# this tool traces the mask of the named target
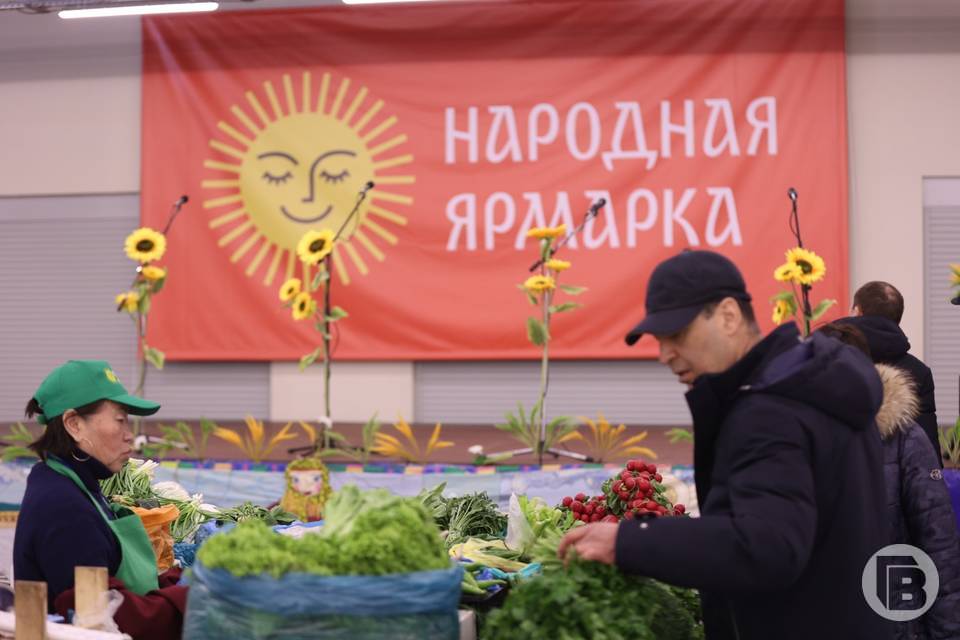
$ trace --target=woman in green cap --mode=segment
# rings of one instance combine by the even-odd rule
[[[100,490],[100,482],[122,469],[132,453],[133,436],[127,414],[146,416],[156,413],[161,405],[129,394],[106,361],[71,361],[58,367],[47,376],[27,405],[26,414],[46,426],[42,436],[30,446],[42,459],[30,472],[17,524],[14,545],[14,572],[17,580],[45,581],[48,585],[49,609],[64,614],[74,608],[74,570],[76,566],[107,566],[111,589],[118,589],[125,599],[114,617],[121,631],[143,640],[180,637],[187,587],[177,585],[180,570],[172,570],[159,577],[153,547],[139,518],[129,510],[107,501]]]

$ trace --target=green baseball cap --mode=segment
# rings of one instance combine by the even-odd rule
[[[52,418],[62,415],[65,411],[103,400],[110,400],[124,406],[130,414],[145,416],[154,414],[159,410],[160,404],[129,394],[106,361],[88,360],[71,360],[53,370],[41,384],[34,396],[43,412],[37,417],[40,423],[45,424]]]

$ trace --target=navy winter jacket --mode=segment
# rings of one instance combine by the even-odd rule
[[[893,626],[870,609],[862,593],[862,572],[869,558],[886,544],[887,537],[881,442],[873,421],[882,399],[882,386],[872,363],[859,351],[819,334],[801,342],[796,326],[790,323],[772,332],[726,372],[700,376],[687,394],[695,428],[695,478],[701,518],[661,518],[643,522],[625,521],[619,526],[615,560],[621,570],[700,590],[708,640],[806,640],[813,638],[856,640],[890,640]]]
[[[885,481],[890,544],[912,544],[927,553],[937,567],[941,587],[932,607],[919,619],[897,624],[897,640],[960,640],[960,541],[950,500],[936,456],[926,436],[913,419],[919,405],[908,373],[887,365],[878,364],[877,369],[883,383],[884,400],[876,421],[883,440]]]
[[[850,324],[859,329],[867,339],[872,359],[877,363],[888,364],[906,372],[912,378],[919,403],[915,419],[931,443],[938,461],[938,466],[942,467],[942,457],[939,443],[933,378],[931,369],[909,352],[910,342],[897,323],[881,316],[858,316],[845,318],[835,322]]]

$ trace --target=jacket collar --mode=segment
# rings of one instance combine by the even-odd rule
[[[111,477],[113,474],[108,468],[95,458],[79,452],[73,452],[77,455],[72,455],[63,457],[55,456],[50,456],[63,464],[75,472],[85,486],[93,495],[101,494],[100,481]]]
[[[714,459],[714,445],[723,423],[735,401],[773,358],[796,345],[800,338],[796,324],[791,323],[776,329],[758,343],[730,368],[720,373],[703,375],[697,378],[692,388],[685,394],[694,424],[694,451],[695,479],[699,503],[703,505],[710,487],[709,481],[711,476]]]

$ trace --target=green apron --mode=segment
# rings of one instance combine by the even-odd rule
[[[122,556],[120,566],[114,577],[123,581],[127,589],[139,595],[144,595],[150,591],[158,589],[158,572],[155,555],[151,542],[139,517],[129,509],[115,503],[110,505],[118,519],[110,519],[97,499],[89,491],[74,471],[57,460],[48,458],[46,464],[56,472],[71,479],[90,499],[98,509],[119,542]]]

